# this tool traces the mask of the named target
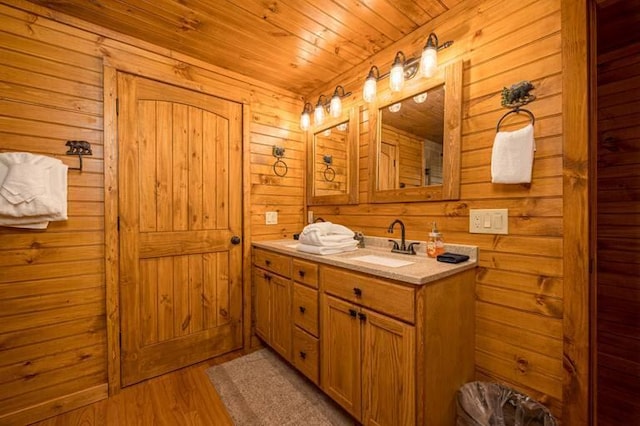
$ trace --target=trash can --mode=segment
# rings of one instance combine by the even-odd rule
[[[501,384],[476,381],[465,384],[457,391],[457,426],[557,426],[556,420],[546,407],[527,396]]]

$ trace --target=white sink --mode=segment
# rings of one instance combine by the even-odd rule
[[[381,266],[394,267],[400,267],[410,265],[416,262],[414,262],[381,256],[375,255],[364,255],[350,258],[350,260],[354,260],[373,264]]]

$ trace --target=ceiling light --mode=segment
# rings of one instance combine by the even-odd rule
[[[424,92],[414,96],[413,99],[415,103],[420,104],[426,101],[428,95],[427,92]]]
[[[393,113],[400,111],[401,107],[401,103],[399,102],[394,104],[393,104],[388,107],[388,110]]]
[[[348,127],[348,124],[346,123],[342,123],[338,125],[337,126],[337,130],[342,131],[346,131]]]

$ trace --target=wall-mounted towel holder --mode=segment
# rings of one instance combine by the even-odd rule
[[[336,174],[335,170],[331,167],[332,163],[332,156],[330,155],[324,155],[323,158],[323,163],[325,164],[326,168],[323,173],[324,179],[328,182],[332,182],[335,178]]]
[[[70,170],[76,170],[83,171],[83,155],[92,155],[92,152],[90,143],[86,141],[72,140],[68,140],[65,145],[69,147],[68,152],[67,150],[66,155],[77,155],[79,158],[79,167],[69,167]]]
[[[535,117],[531,111],[520,107],[535,100],[535,95],[529,93],[534,87],[530,81],[522,81],[509,87],[510,88],[504,87],[501,93],[501,106],[505,108],[510,108],[511,110],[504,114],[499,120],[496,127],[496,131],[499,131],[501,124],[505,118],[511,114],[517,114],[521,112],[525,113],[530,117],[532,126],[535,122]]]
[[[288,167],[286,163],[282,159],[283,155],[284,157],[285,148],[274,145],[272,149],[272,155],[277,159],[272,167],[275,175],[282,177],[286,175],[288,171]]]

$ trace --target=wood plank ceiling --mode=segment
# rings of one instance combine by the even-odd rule
[[[221,67],[303,95],[309,93],[418,28],[463,0],[90,0],[29,0],[34,3],[142,40],[183,53]]]

